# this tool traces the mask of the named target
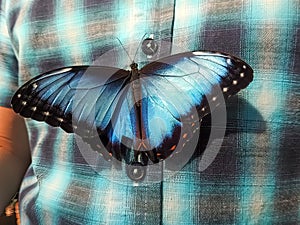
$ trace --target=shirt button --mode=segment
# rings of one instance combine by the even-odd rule
[[[146,175],[146,165],[145,167],[142,163],[136,162],[133,163],[128,165],[127,166],[126,171],[129,178],[134,181],[138,182],[143,181]]]
[[[144,39],[142,43],[142,47],[141,47],[143,52],[148,56],[152,56],[156,53],[158,49],[158,45],[156,41],[152,38],[147,38],[145,39]]]

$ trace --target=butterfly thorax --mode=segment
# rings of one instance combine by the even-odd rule
[[[139,74],[138,65],[137,63],[133,62],[132,63],[130,66],[131,70],[131,81],[138,79]]]
[[[133,93],[134,101],[137,106],[140,106],[142,97],[141,94],[141,85],[139,77],[140,76],[138,68],[138,64],[134,62],[129,66],[131,67],[130,76],[130,84],[132,88]]]

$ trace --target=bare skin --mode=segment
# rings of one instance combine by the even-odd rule
[[[12,109],[0,107],[0,172],[0,214],[2,214],[5,208],[8,204],[10,200],[18,190],[20,186],[21,182],[26,170],[31,162],[30,150],[27,131],[25,123],[23,118],[14,113]]]

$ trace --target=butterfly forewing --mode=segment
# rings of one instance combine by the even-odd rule
[[[89,130],[94,124],[96,114],[102,121],[106,114],[110,106],[114,101],[114,97],[118,94],[118,90],[121,90],[125,79],[129,74],[128,72],[117,68],[105,67],[74,66],[73,67],[58,69],[38,76],[25,83],[15,94],[12,99],[12,106],[14,111],[25,117],[29,117],[39,121],[45,121],[53,126],[61,126],[66,132],[73,132],[72,122],[84,123]],[[92,113],[93,120],[89,120]]]
[[[169,83],[175,88],[161,88],[157,90],[157,95],[163,95],[164,93],[168,93],[168,99],[174,104],[178,101],[182,102],[182,107],[179,108],[181,115],[189,114],[190,108],[185,105],[184,100],[178,100],[183,96],[187,97],[192,107],[197,106],[202,108],[207,106],[204,102],[206,98],[212,98],[216,97],[213,91],[215,87],[220,87],[225,97],[235,94],[241,89],[245,88],[253,79],[253,72],[250,66],[243,61],[233,56],[227,54],[215,52],[195,51],[173,55],[151,63],[142,68],[141,72],[144,76],[159,77],[150,79],[155,83],[162,82],[163,79],[165,83]]]

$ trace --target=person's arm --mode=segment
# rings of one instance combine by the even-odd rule
[[[26,126],[23,118],[14,113],[12,109],[3,107],[0,106],[0,214],[2,214],[5,208],[9,203],[10,199],[12,198],[19,188],[21,182],[25,172],[31,160],[29,143],[28,138]]]

